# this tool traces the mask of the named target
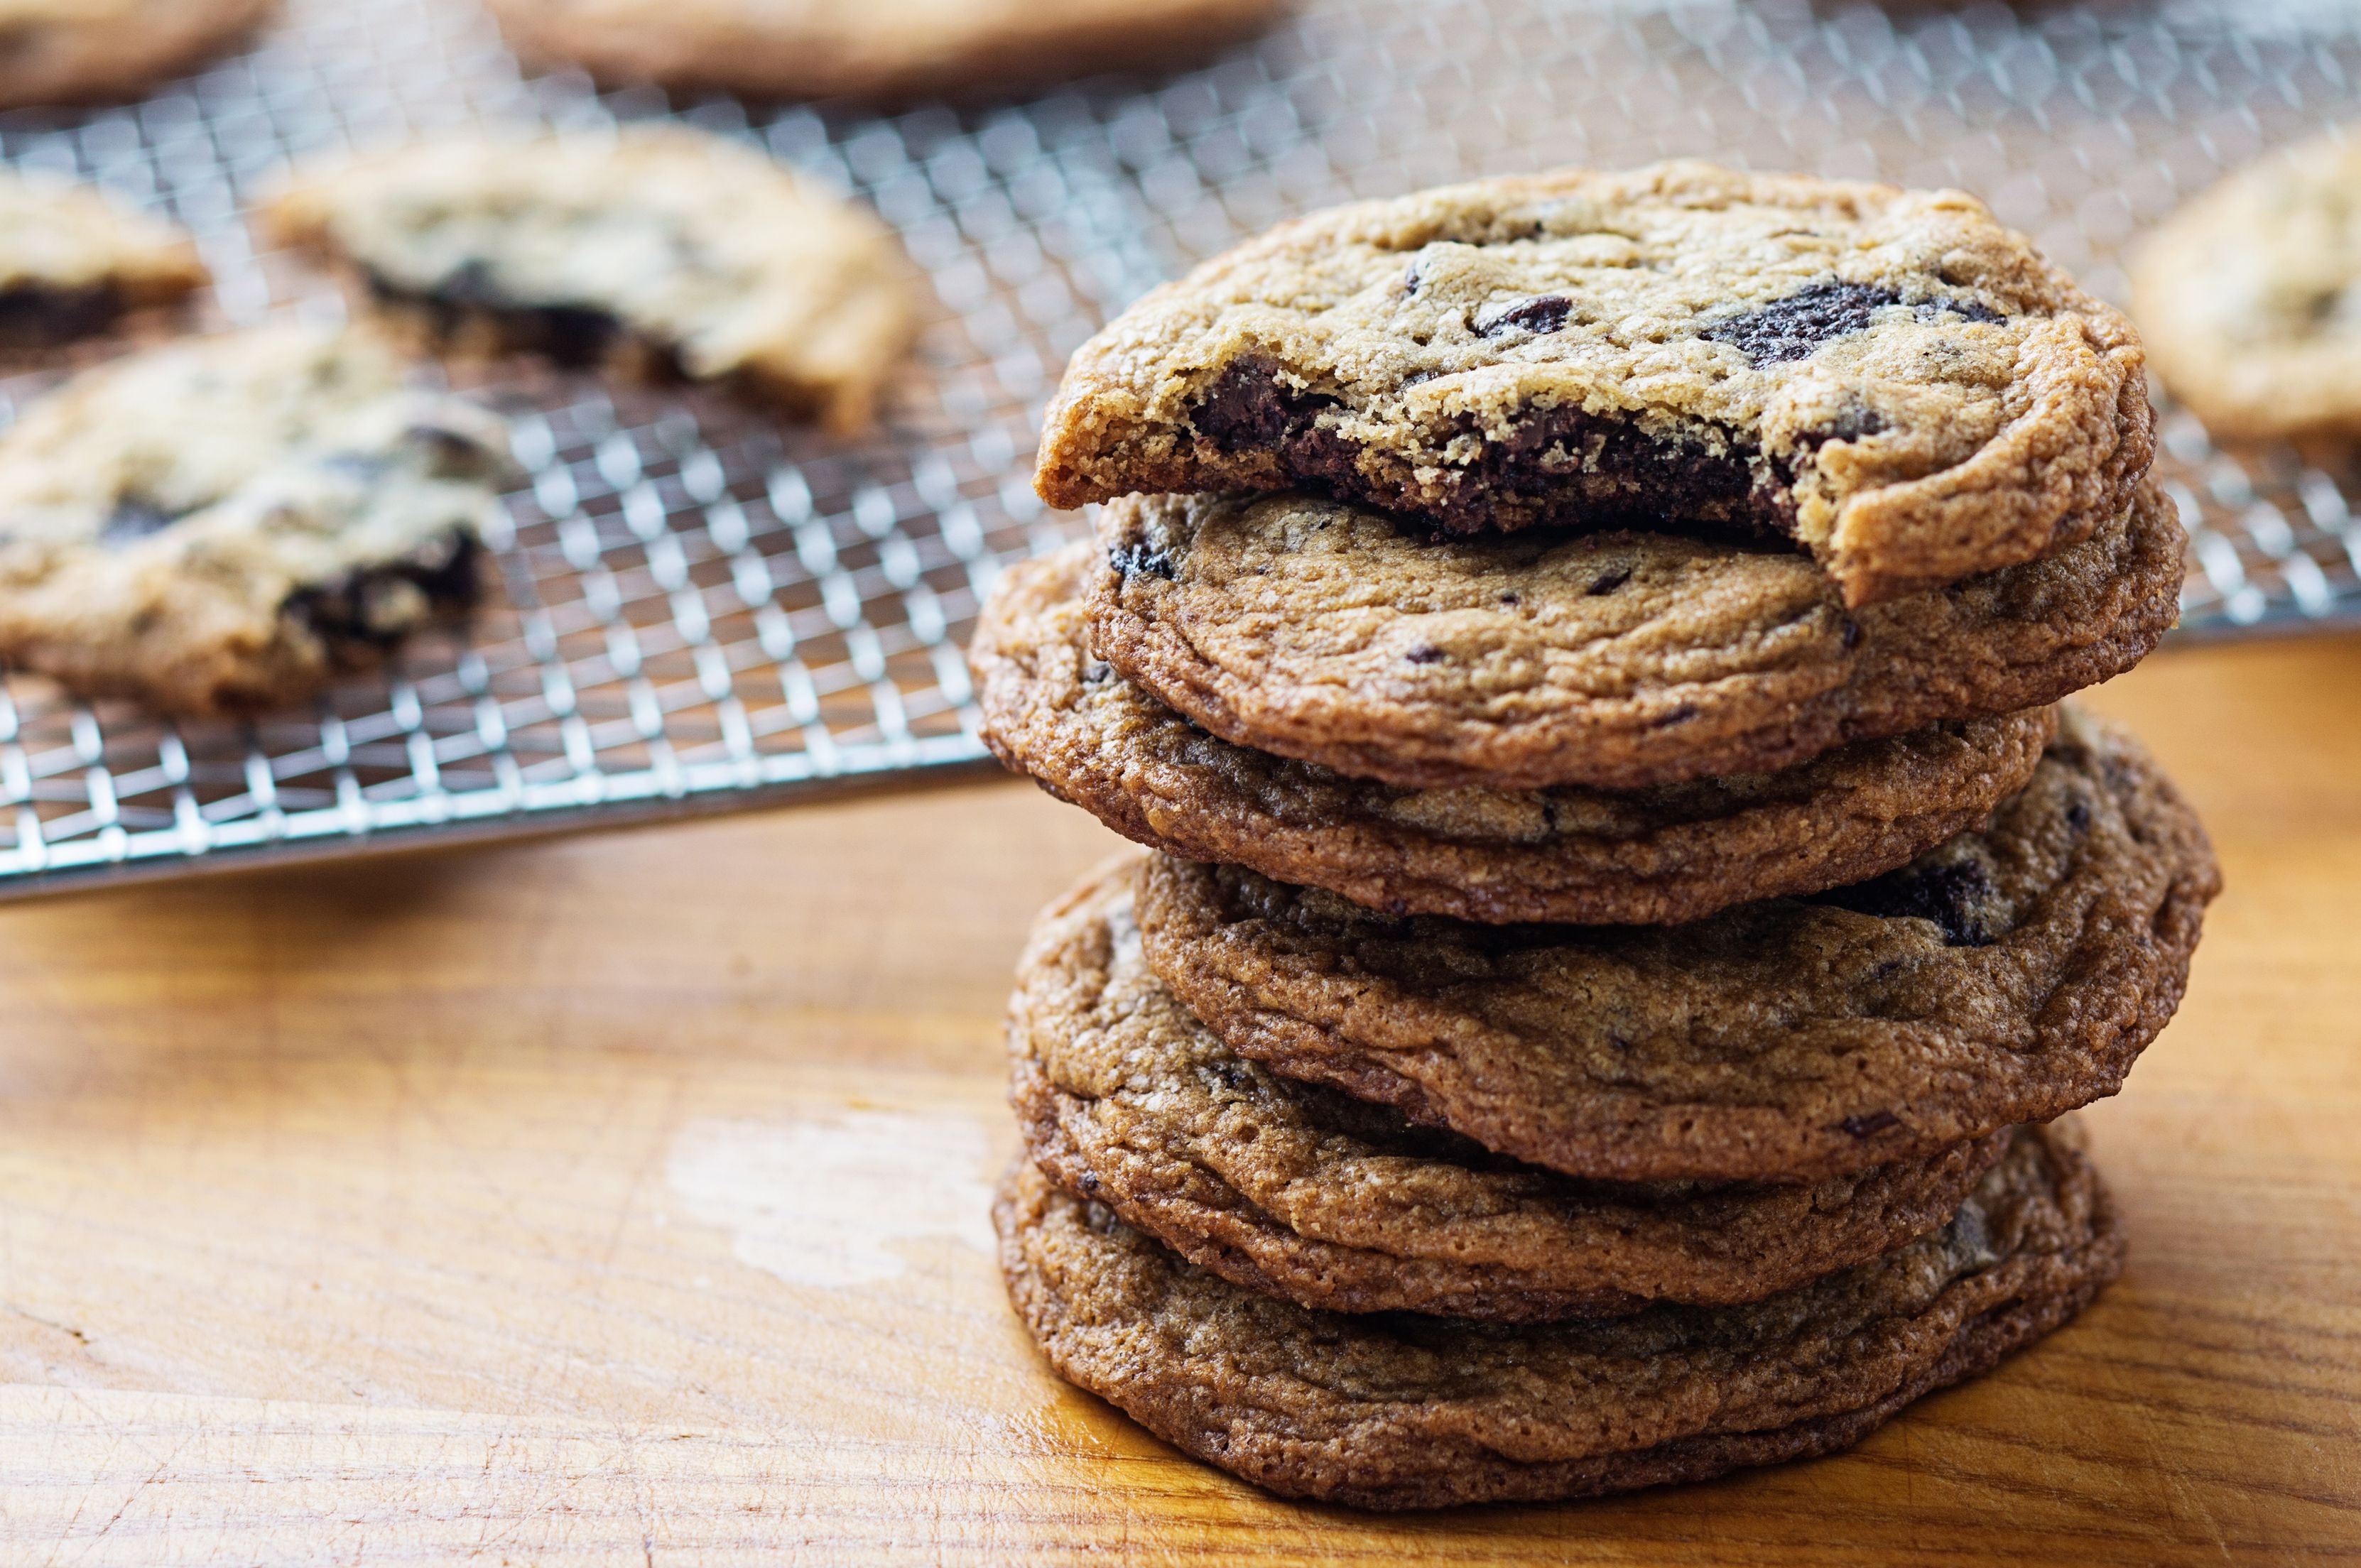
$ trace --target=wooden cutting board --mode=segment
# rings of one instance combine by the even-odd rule
[[[1084,817],[1016,783],[983,783],[589,839],[129,891],[0,911],[0,1562],[104,1564],[454,1561],[525,1563],[2348,1563],[2361,1556],[2361,641],[2323,641],[2162,654],[2095,704],[2138,724],[2207,813],[2229,874],[2183,1014],[2092,1128],[2134,1236],[2130,1272],[2081,1321],[1982,1381],[1927,1401],[1846,1457],[1607,1503],[1387,1519],[1275,1502],[1178,1455],[1048,1375],[1006,1310],[984,1242],[985,1185],[1015,1143],[1001,1095],[996,1014],[1032,910],[1115,843]]]

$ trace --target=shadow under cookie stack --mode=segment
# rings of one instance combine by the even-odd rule
[[[1325,213],[1274,231],[1146,298],[1078,354],[1049,420],[1038,484],[1053,505],[1101,504],[1094,540],[1011,571],[984,613],[972,652],[989,740],[1005,762],[1151,850],[1101,869],[1041,916],[1011,1004],[1012,1095],[1027,1146],[995,1210],[1012,1299],[1056,1369],[1188,1452],[1279,1493],[1385,1508],[1595,1495],[1831,1452],[2067,1321],[2120,1270],[2125,1238],[2068,1112],[2112,1092],[2176,1008],[2216,872],[2201,826],[2131,738],[2057,702],[2133,665],[2174,621],[2185,542],[2171,506],[2147,480],[2151,425],[2137,339],[1970,197],[1674,166],[1492,181]]]

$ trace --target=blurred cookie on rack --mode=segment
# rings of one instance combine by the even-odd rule
[[[87,371],[29,407],[0,440],[0,657],[87,696],[124,696],[181,716],[249,711],[299,701],[341,673],[379,663],[415,630],[469,609],[480,597],[481,532],[495,517],[511,467],[506,427],[496,416],[458,399],[408,389],[399,356],[362,334],[280,327],[172,343]]]
[[[851,98],[893,102],[939,95],[1011,95],[1089,73],[1164,68],[1198,60],[1270,24],[1292,0],[488,0],[510,43],[529,64],[546,69],[581,67],[604,84],[650,83],[685,91],[717,90],[759,98]]]
[[[90,186],[0,170],[0,351],[45,348],[104,330],[129,310],[177,302],[206,286],[211,278],[188,235],[172,224],[147,215]]]
[[[636,378],[726,381],[790,411],[847,432],[862,428],[914,337],[921,304],[917,274],[893,234],[878,217],[758,151],[704,134],[667,126],[530,139],[472,134],[322,162],[304,170],[265,210],[276,236],[335,259],[374,309],[426,346],[467,356],[532,351],[574,367],[601,367]]]
[[[187,73],[240,42],[280,9],[280,0],[0,0],[0,108],[122,101],[139,96],[172,77]]]
[[[2361,434],[2361,139],[2343,130],[2274,152],[2227,177],[2175,212],[2142,247],[2133,269],[2133,305],[2153,362],[2167,388],[2218,435],[2233,438]]]

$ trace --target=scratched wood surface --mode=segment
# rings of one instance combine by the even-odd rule
[[[2171,652],[2097,698],[2143,728],[2208,814],[2230,874],[2183,1015],[2093,1124],[2134,1231],[2130,1273],[2083,1321],[1981,1383],[1930,1399],[1847,1457],[1605,1504],[1386,1520],[1273,1502],[1184,1459],[1048,1376],[1008,1314],[981,1237],[984,1184],[1014,1141],[1000,1099],[995,1016],[1029,913],[1112,843],[1087,819],[1016,784],[980,784],[605,837],[124,892],[0,911],[0,1561],[92,1564],[445,1561],[528,1563],[2334,1563],[2361,1556],[2361,640]]]

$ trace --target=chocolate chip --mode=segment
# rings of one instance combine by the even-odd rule
[[[1294,392],[1279,382],[1276,367],[1266,361],[1244,358],[1227,367],[1194,411],[1194,425],[1225,452],[1281,446],[1302,438],[1314,423],[1320,410],[1335,405],[1336,399]]]
[[[1736,345],[1755,366],[1804,359],[1824,344],[1868,327],[1876,310],[1902,302],[1898,293],[1883,287],[1830,280],[1809,285],[1798,292],[1710,327],[1701,334],[1708,340]]]
[[[1859,1115],[1847,1118],[1839,1124],[1840,1129],[1856,1139],[1864,1139],[1901,1124],[1900,1117],[1891,1111],[1882,1111],[1866,1116]]]
[[[1800,433],[1796,438],[1796,446],[1812,450],[1834,441],[1850,442],[1881,433],[1889,428],[1886,421],[1874,411],[1861,405],[1851,405],[1826,424]]]
[[[188,513],[170,511],[137,499],[123,499],[118,501],[114,510],[100,529],[99,543],[105,546],[119,547],[159,532]]]
[[[589,368],[605,362],[624,333],[620,320],[604,308],[581,302],[524,300],[509,293],[487,261],[475,258],[452,269],[430,287],[417,290],[372,270],[365,275],[368,290],[380,301],[424,309],[436,334],[447,338],[471,319],[487,319],[497,325],[508,348],[542,353],[566,368]]]
[[[1093,1172],[1086,1170],[1080,1177],[1078,1185],[1084,1196],[1095,1198],[1103,1189],[1100,1178]]]
[[[1514,607],[1520,605],[1521,601],[1519,595],[1513,593],[1504,593],[1499,598],[1499,604],[1508,607]]]
[[[1111,567],[1124,577],[1152,576],[1171,581],[1176,576],[1177,565],[1168,553],[1141,543],[1111,546],[1108,556]]]
[[[1930,322],[1944,313],[1957,314],[1971,321],[1990,324],[2003,324],[2007,319],[2004,314],[1971,299],[1927,301],[1916,307],[1918,319],[1923,322]]]
[[[1571,301],[1559,295],[1540,295],[1502,305],[1486,307],[1476,314],[1473,324],[1478,334],[1488,339],[1517,329],[1539,335],[1547,335],[1564,329],[1574,307]]]
[[[442,532],[400,559],[355,568],[328,581],[295,589],[280,603],[280,614],[301,621],[333,648],[385,651],[416,628],[409,610],[422,596],[431,614],[469,609],[480,597],[482,546],[472,531],[454,526]]]
[[[2065,813],[2065,818],[2070,830],[2078,835],[2087,830],[2092,820],[2092,815],[2088,803],[2077,798],[2070,803]]]
[[[1586,597],[1602,597],[1612,593],[1629,582],[1633,571],[1627,565],[1619,565],[1609,569],[1591,583],[1586,590]]]
[[[1420,644],[1410,649],[1403,654],[1407,662],[1416,664],[1428,664],[1443,661],[1445,656],[1444,650],[1431,644]]]
[[[1984,928],[1982,905],[1996,891],[1982,867],[1971,860],[1929,865],[1914,864],[1864,883],[1817,894],[1807,901],[1882,918],[1921,918],[1938,925],[1948,947],[1982,947],[1990,944],[1993,936]]]
[[[1699,710],[1694,704],[1682,703],[1653,722],[1654,728],[1666,728],[1691,720],[1698,716]]]
[[[1083,666],[1081,677],[1084,684],[1095,685],[1106,682],[1114,674],[1113,666],[1103,661],[1092,660]]]
[[[125,308],[118,291],[107,285],[64,289],[32,284],[0,289],[0,347],[38,348],[55,346],[104,330]]]
[[[1858,648],[1865,635],[1864,630],[1857,620],[1848,617],[1845,620],[1840,639],[1842,647],[1849,652]]]

